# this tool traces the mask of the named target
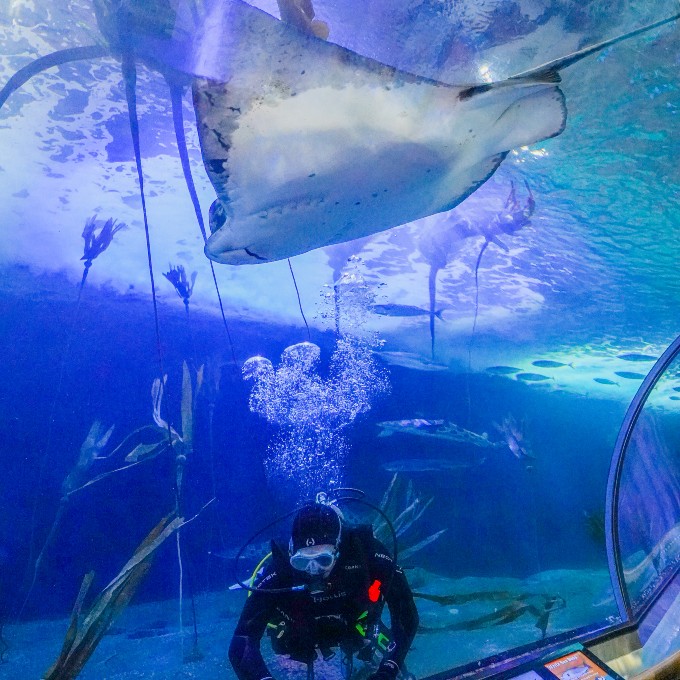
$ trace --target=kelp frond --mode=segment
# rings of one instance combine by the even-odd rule
[[[435,498],[431,497],[425,499],[416,493],[411,480],[406,481],[400,474],[394,474],[383,496],[380,507],[383,513],[390,519],[394,531],[401,544],[404,535],[416,525]],[[413,544],[413,538],[406,546],[402,546],[399,550],[400,559],[404,560],[438,539],[447,529],[442,529]],[[374,526],[374,534],[380,541],[389,543],[393,540],[392,531],[385,519],[380,519]]]
[[[100,594],[95,600],[81,623],[81,610],[94,576],[93,571],[85,576],[73,609],[71,620],[60,655],[54,664],[44,676],[44,680],[71,680],[77,677],[112,623],[123,611],[130,601],[139,585],[151,567],[153,554],[160,545],[183,525],[183,519],[172,514],[161,520],[147,536],[119,573]]]

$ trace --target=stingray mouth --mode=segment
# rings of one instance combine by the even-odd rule
[[[260,255],[254,250],[248,246],[238,247],[227,247],[212,243],[213,239],[211,237],[208,241],[204,249],[205,255],[210,259],[218,263],[234,265],[253,264],[265,263],[269,261],[267,257]]]

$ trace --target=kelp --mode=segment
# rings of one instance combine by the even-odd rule
[[[421,497],[414,489],[412,480],[407,480],[395,472],[384,494],[380,504],[381,511],[389,518],[397,538],[403,541],[403,536],[414,528],[434,499],[433,497],[425,498]],[[447,529],[444,528],[414,543],[409,541],[399,549],[400,560],[404,560],[438,539]],[[374,534],[380,541],[389,543],[393,540],[392,531],[385,519],[379,519],[374,526]]]
[[[129,603],[141,582],[147,574],[151,566],[154,553],[161,544],[184,524],[184,519],[173,514],[162,519],[145,538],[119,573],[97,597],[85,616],[81,621],[81,610],[94,577],[94,572],[88,573],[84,578],[73,609],[69,626],[60,655],[44,676],[44,680],[69,680],[77,677],[103,637],[108,629]]]
[[[189,311],[189,303],[193,290],[198,272],[194,271],[188,279],[186,271],[183,265],[174,266],[170,263],[169,271],[163,273],[164,277],[172,284],[175,290],[184,303],[187,314]]]

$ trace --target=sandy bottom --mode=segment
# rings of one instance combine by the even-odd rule
[[[468,601],[457,604],[441,604],[418,598],[421,625],[429,629],[451,627],[460,629],[419,632],[408,658],[408,669],[419,678],[542,639],[533,607],[541,609],[549,595],[564,598],[565,606],[549,614],[548,635],[604,620],[613,613],[614,604],[609,592],[608,572],[560,570],[540,573],[527,579],[473,577],[454,580],[414,569],[409,576],[415,591],[435,595],[457,596]],[[80,677],[87,680],[98,680],[199,678],[206,680],[236,678],[227,660],[228,644],[244,599],[243,591],[202,594],[196,600],[198,641],[195,647],[190,601],[185,599],[182,636],[179,631],[179,606],[177,600],[131,605],[113,625],[92,656]],[[9,648],[0,669],[0,677],[21,680],[41,678],[59,654],[68,625],[67,617],[5,626],[3,634]],[[262,649],[275,679],[306,680],[306,667],[288,660],[275,658],[266,640]],[[339,659],[316,664],[316,677],[325,680],[341,680]]]

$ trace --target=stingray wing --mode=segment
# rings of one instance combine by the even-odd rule
[[[564,99],[554,79],[542,75],[514,79],[512,84],[480,88],[452,86],[406,73],[300,31],[240,1],[223,3],[214,21],[227,32],[218,54],[229,66],[224,82],[199,77],[194,83],[194,101],[205,165],[218,197],[220,210],[214,210],[206,253],[214,260],[234,264],[254,263],[285,258],[317,248],[365,236],[454,207],[490,177],[509,149],[560,133],[565,121]],[[196,69],[214,73],[215,64],[201,61]]]

